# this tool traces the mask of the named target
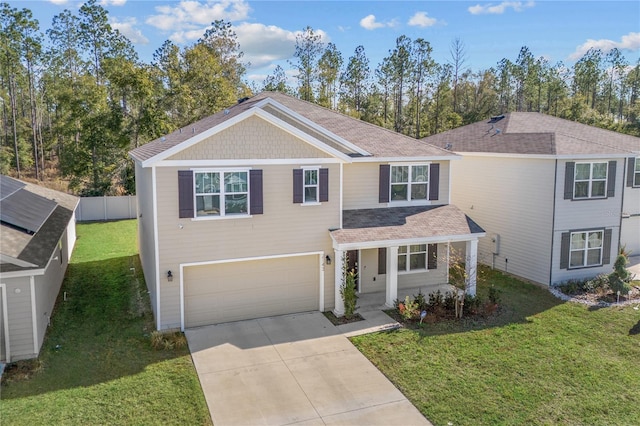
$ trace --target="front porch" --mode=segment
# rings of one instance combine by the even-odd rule
[[[335,303],[334,314],[341,317],[344,313],[344,305],[340,292],[345,271],[355,268],[358,275],[357,289],[359,294],[358,306],[362,309],[366,307],[381,307],[392,308],[396,300],[422,292],[425,296],[440,289],[444,293],[451,290],[449,268],[454,263],[464,263],[464,284],[468,294],[475,295],[478,238],[485,236],[485,231],[454,205],[438,206],[400,207],[343,211],[343,228],[329,231],[333,240],[335,268]],[[463,248],[463,253],[454,253],[452,243],[460,243]]]

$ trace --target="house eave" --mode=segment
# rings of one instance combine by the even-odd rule
[[[357,242],[340,243],[335,240],[334,236],[330,234],[332,239],[334,249],[344,251],[359,249],[386,248],[390,247],[417,244],[450,243],[476,240],[486,236],[486,232],[481,232],[477,233],[440,236],[422,237],[418,237],[403,239],[381,240]]]

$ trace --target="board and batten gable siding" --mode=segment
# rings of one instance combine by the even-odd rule
[[[635,165],[633,158],[627,160],[626,181],[624,187],[624,194],[622,211],[624,215],[621,222],[621,245],[625,246],[627,250],[631,251],[631,256],[640,256],[640,186],[633,186],[633,172]]]
[[[155,239],[154,232],[155,220],[153,210],[153,193],[152,168],[143,168],[136,162],[135,168],[136,178],[138,243],[139,254],[145,280],[150,297],[152,309],[157,318],[156,272],[155,259]]]
[[[179,218],[178,191],[178,172],[186,167],[158,167],[157,174],[158,200],[158,222],[161,310],[162,328],[175,328],[180,326],[179,273],[180,264],[323,251],[333,257],[332,244],[328,229],[339,228],[340,220],[340,169],[338,164],[323,164],[328,170],[329,191],[328,201],[315,205],[293,204],[293,169],[299,169],[302,165],[255,165],[247,164],[250,168],[263,170],[263,214],[248,217],[204,219]],[[325,309],[332,309],[334,301],[333,265],[327,265],[324,272],[325,286]],[[169,283],[165,275],[169,269],[175,278]]]
[[[557,284],[568,279],[575,279],[590,278],[602,273],[610,273],[617,254],[620,237],[620,224],[622,208],[622,196],[624,184],[623,180],[625,165],[623,159],[612,159],[608,158],[583,160],[578,158],[574,160],[559,160],[557,164],[556,177],[557,178],[555,216],[552,272],[551,283]],[[598,230],[601,229],[611,229],[611,244],[609,250],[610,263],[597,267],[562,269],[560,263],[562,234],[573,231],[582,230]],[[608,193],[606,198],[577,200],[566,199],[564,194],[568,191],[570,184],[565,180],[568,175],[566,167],[579,162],[609,162],[608,170],[611,171],[615,167],[614,181],[611,180],[612,176],[608,174],[607,181]],[[611,162],[615,162],[616,166],[610,166]]]
[[[343,201],[345,210],[375,208],[387,207],[387,203],[381,203],[379,198],[380,186],[380,164],[390,164],[388,163],[370,163],[357,163],[345,164],[343,172],[344,176]],[[450,203],[449,196],[449,173],[450,161],[433,161],[439,165],[439,174],[438,199],[429,201],[433,205],[445,205]],[[389,203],[388,206],[393,206],[393,203]],[[412,163],[410,160],[405,163]]]
[[[11,361],[32,358],[36,355],[34,351],[33,336],[32,308],[31,303],[30,277],[3,278],[2,283],[6,285],[7,303],[7,314],[9,326],[10,349]]]
[[[330,156],[309,144],[282,130],[260,117],[252,116],[239,123],[171,156],[169,160],[238,159],[274,159],[297,158],[329,158]]]
[[[487,237],[479,240],[478,261],[489,266],[495,263],[495,269],[503,270],[536,282],[548,285],[551,258],[550,253],[553,224],[553,201],[555,160],[480,156],[465,154],[462,161],[457,161],[452,164],[452,202],[486,230]],[[499,234],[499,253],[494,256],[493,234]]]

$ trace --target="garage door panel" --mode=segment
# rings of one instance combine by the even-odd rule
[[[306,311],[319,309],[319,264],[317,255],[309,255],[283,258],[236,262],[189,267],[184,269],[184,278],[185,326],[188,327]]]

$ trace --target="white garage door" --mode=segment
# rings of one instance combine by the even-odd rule
[[[318,255],[299,256],[184,267],[184,309],[185,327],[190,327],[300,312],[319,310],[319,264]]]

